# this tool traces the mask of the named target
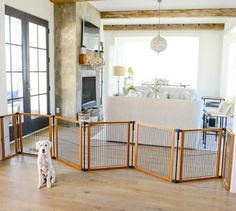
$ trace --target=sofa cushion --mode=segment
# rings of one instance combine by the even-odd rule
[[[200,99],[195,89],[186,88],[172,87],[161,87],[160,92],[168,92],[168,95],[169,99],[177,99],[194,100],[192,101],[200,100]]]

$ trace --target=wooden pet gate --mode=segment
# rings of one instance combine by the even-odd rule
[[[155,176],[168,181],[179,182],[183,182],[216,178],[222,178],[227,189],[230,190],[234,141],[234,134],[226,129],[217,128],[201,129],[172,129],[130,121],[116,122],[82,122],[72,119],[58,116],[20,113],[10,115],[0,116],[0,134],[1,140],[0,149],[2,152],[2,161],[18,154],[37,155],[35,144],[38,140],[46,139],[52,142],[52,148],[51,153],[52,157],[72,167],[86,171],[110,169],[132,168],[150,175]],[[5,144],[10,142],[10,145]]]

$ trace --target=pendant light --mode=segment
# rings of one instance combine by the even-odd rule
[[[157,0],[159,4],[159,25],[158,29],[159,27],[158,35],[151,40],[151,42],[150,46],[152,50],[158,53],[162,52],[163,51],[167,48],[167,43],[166,39],[160,36],[160,5],[162,1],[163,0]]]

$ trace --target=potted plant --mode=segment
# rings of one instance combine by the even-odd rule
[[[132,67],[129,67],[128,70],[128,74],[130,77],[134,75],[132,74],[134,73]]]
[[[125,86],[128,87],[132,85],[133,85],[133,76],[134,72],[132,68],[133,67],[129,67],[127,73],[128,71],[128,75],[125,79]]]

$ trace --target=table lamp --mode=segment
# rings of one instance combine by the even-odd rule
[[[126,68],[123,66],[113,66],[113,76],[119,77],[118,78],[117,82],[118,86],[118,88],[117,86],[118,90],[117,95],[119,95],[120,87],[120,77],[121,77],[125,76],[125,72]]]

